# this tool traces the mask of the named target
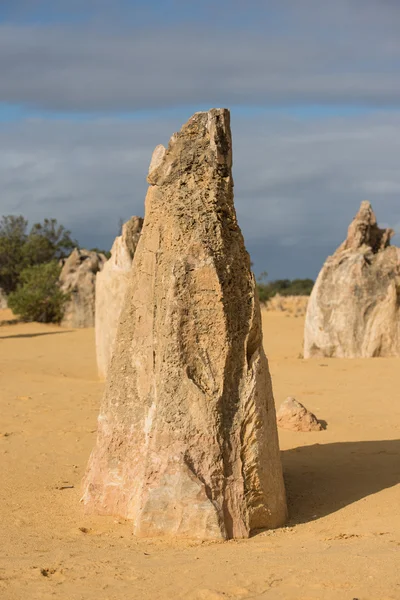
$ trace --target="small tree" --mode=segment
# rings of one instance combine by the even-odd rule
[[[46,219],[41,223],[35,223],[27,234],[28,221],[21,216],[9,215],[1,217],[0,226],[0,287],[8,294],[15,290],[20,280],[20,276],[23,269],[32,265],[45,263],[65,257],[79,244],[71,238],[70,232],[63,226],[58,224],[56,219]]]
[[[26,231],[28,223],[26,219],[22,216],[9,215],[3,216],[0,222],[0,286],[6,294],[14,290],[17,284],[20,272],[25,266],[24,248],[26,243],[27,237]]]
[[[267,273],[262,273],[257,279],[257,286],[259,298],[261,302],[266,302],[273,297],[278,294],[282,296],[289,296],[310,295],[314,284],[313,280],[309,279],[296,279],[292,280],[286,279],[267,282],[266,279]]]
[[[27,265],[39,264],[61,259],[69,255],[73,248],[77,247],[78,243],[71,239],[71,233],[62,225],[59,226],[56,219],[45,219],[43,223],[35,223],[32,227],[26,241],[24,248],[24,253]]]
[[[64,312],[65,304],[69,297],[61,291],[59,284],[59,276],[62,269],[55,260],[48,263],[30,266],[24,269],[20,275],[20,282],[16,290],[9,295],[8,304],[15,314],[19,315],[24,321],[36,321],[46,323],[52,322],[59,323],[62,319]]]

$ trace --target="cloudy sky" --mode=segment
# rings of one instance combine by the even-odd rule
[[[200,0],[1,0],[0,7],[0,214],[23,214],[32,221],[53,216],[70,228],[81,245],[109,248],[117,232],[119,219],[143,213],[147,167],[155,144],[164,143],[196,111],[218,106],[231,108],[234,149],[235,200],[240,224],[257,273],[267,270],[271,277],[315,277],[324,259],[344,238],[348,224],[363,199],[371,200],[380,223],[400,229],[400,0],[241,0]]]

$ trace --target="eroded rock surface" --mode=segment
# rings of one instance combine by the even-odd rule
[[[134,216],[122,227],[122,235],[116,238],[111,250],[111,257],[105,264],[102,270],[97,273],[96,284],[95,317],[96,351],[99,377],[106,377],[115,339],[118,324],[128,283],[128,278],[137,244],[139,240],[143,224],[143,218]]]
[[[64,262],[60,277],[61,290],[70,294],[70,299],[66,305],[63,319],[61,325],[65,327],[78,328],[94,327],[95,303],[95,287],[96,275],[103,267],[106,261],[106,257],[102,254],[82,249],[75,248],[68,258]]]
[[[309,411],[305,406],[292,397],[288,397],[281,405],[277,413],[277,421],[278,427],[289,430],[302,432],[321,431],[323,427],[314,414]]]
[[[362,202],[359,212],[349,227],[347,239],[325,263],[317,279],[308,304],[305,325],[304,357],[357,357],[400,356],[400,249],[389,244],[394,230],[379,228],[373,211],[369,202]]]
[[[214,109],[208,112],[197,113],[171,139],[167,149],[158,146],[149,171],[144,225],[135,256],[119,324],[98,423],[97,444],[91,456],[85,478],[83,500],[87,510],[102,514],[118,515],[132,520],[135,534],[139,536],[180,536],[215,539],[247,537],[252,530],[279,526],[286,520],[286,503],[277,436],[276,418],[269,369],[262,345],[261,318],[249,259],[237,221],[233,201],[232,159],[229,113],[226,109]]]

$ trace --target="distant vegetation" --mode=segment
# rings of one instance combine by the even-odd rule
[[[60,259],[67,257],[75,247],[79,247],[78,242],[71,237],[71,232],[58,223],[56,219],[46,219],[41,223],[36,223],[29,229],[27,220],[21,215],[8,215],[2,217],[0,221],[0,287],[8,297],[8,306],[23,319],[28,321],[51,322],[57,323],[62,320],[64,309],[68,296],[61,291],[59,283],[59,277],[61,269]],[[93,251],[105,254],[108,259],[111,253],[94,247]]]
[[[58,260],[69,255],[72,249],[78,245],[76,241],[72,239],[69,231],[63,226],[58,224],[56,219],[46,219],[41,223],[35,223],[28,232],[28,221],[22,216],[9,215],[1,217],[0,226],[0,286],[6,294],[15,291],[21,280],[22,271],[35,265],[39,265]]]
[[[68,297],[61,292],[59,285],[60,259],[67,257],[75,247],[79,247],[78,242],[71,237],[71,232],[58,223],[56,219],[46,219],[41,223],[36,223],[28,230],[28,221],[21,215],[6,215],[0,219],[0,287],[8,297],[9,308],[24,319],[45,322],[61,322],[65,303]],[[257,286],[260,302],[266,302],[275,295],[288,296],[310,295],[314,282],[310,279],[285,279],[267,282],[267,273],[263,272],[257,279]],[[90,249],[109,258],[112,253],[96,248]],[[120,218],[119,234],[122,230],[123,220]]]
[[[73,248],[79,244],[71,237],[71,233],[62,225],[58,224],[56,219],[46,219],[41,223],[35,223],[28,231],[28,222],[23,216],[8,215],[1,218],[0,225],[0,286],[8,297],[8,305],[15,313],[25,320],[33,320],[43,322],[60,322],[67,296],[61,292],[59,285],[59,276],[61,268],[59,264],[60,259],[69,255]]]
[[[314,284],[314,281],[310,279],[298,279],[288,280],[290,279],[275,280],[270,282],[266,282],[267,274],[263,273],[257,280],[257,286],[260,302],[266,302],[273,297],[278,294],[282,296],[293,296],[310,295]]]

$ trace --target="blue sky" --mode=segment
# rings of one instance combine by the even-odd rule
[[[398,167],[400,112],[400,3],[393,0],[339,0],[329,4],[314,0],[222,0],[218,3],[171,0],[144,2],[121,0],[17,0],[0,2],[0,214],[22,213],[33,221],[52,215],[69,227],[82,245],[110,247],[121,218],[143,213],[147,169],[153,147],[164,142],[196,111],[222,105],[231,109],[234,150],[235,201],[239,219],[257,273],[267,270],[271,277],[315,277],[326,256],[343,240],[348,224],[363,199],[370,199],[381,223],[400,229],[400,171]]]

